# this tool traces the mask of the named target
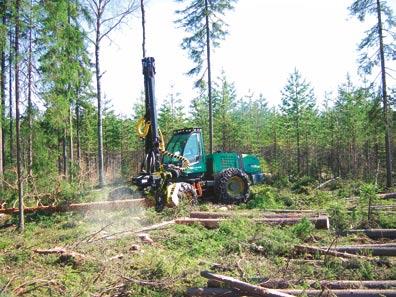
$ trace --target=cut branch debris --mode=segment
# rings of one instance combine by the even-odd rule
[[[33,250],[33,252],[44,255],[53,254],[57,254],[61,256],[61,260],[65,261],[67,260],[71,260],[75,262],[75,263],[79,263],[84,260],[88,259],[92,259],[92,257],[74,251],[68,250],[62,247],[54,247],[56,248],[46,249],[37,249]]]

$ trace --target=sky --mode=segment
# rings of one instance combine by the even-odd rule
[[[225,19],[229,26],[229,34],[219,47],[212,51],[212,77],[216,78],[224,71],[228,79],[235,84],[239,98],[252,92],[256,95],[263,94],[270,106],[279,105],[281,98],[281,92],[287,81],[289,75],[296,67],[304,77],[313,86],[319,107],[324,98],[326,92],[336,94],[338,86],[345,81],[348,72],[351,76],[353,81],[358,83],[357,69],[358,45],[369,25],[361,22],[349,15],[348,7],[353,1],[347,0],[239,0],[234,10],[228,12]],[[150,0],[146,5],[146,47],[147,55],[156,58],[156,96],[160,105],[170,92],[179,92],[186,109],[197,94],[192,85],[196,79],[185,74],[193,64],[187,57],[187,53],[180,48],[181,39],[187,35],[183,28],[178,28],[174,21],[178,18],[174,11],[185,6],[172,0]],[[143,78],[141,66],[142,51],[141,46],[142,40],[140,10],[110,36],[112,41],[105,44],[102,51],[103,87],[105,99],[111,102],[112,107],[117,113],[129,116],[133,115],[133,105],[137,102],[143,88]],[[396,11],[396,0],[388,0],[389,5]]]

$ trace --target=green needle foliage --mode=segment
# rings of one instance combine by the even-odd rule
[[[188,71],[187,75],[199,75],[203,77],[202,71],[203,72],[207,71],[204,67],[204,62],[206,55],[207,38],[206,35],[206,26],[209,26],[209,32],[211,45],[214,47],[219,47],[221,41],[224,40],[228,32],[228,26],[223,19],[226,12],[233,9],[236,2],[236,0],[208,0],[208,10],[209,24],[206,24],[206,19],[205,0],[176,0],[177,2],[186,3],[186,7],[183,9],[175,11],[181,17],[176,20],[176,24],[185,29],[189,36],[183,38],[181,45],[182,49],[186,50],[190,59],[194,62],[194,67]]]

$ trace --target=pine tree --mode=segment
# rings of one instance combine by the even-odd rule
[[[308,114],[314,111],[315,102],[313,90],[309,83],[301,77],[301,75],[296,68],[293,73],[290,74],[288,81],[282,92],[282,101],[280,108],[286,120],[286,124],[289,130],[290,135],[295,139],[296,151],[297,174],[301,174],[301,162],[302,160],[301,145],[303,134],[307,128]]]
[[[366,32],[367,36],[362,41],[359,45],[359,49],[361,52],[360,61],[360,68],[364,74],[371,74],[374,67],[380,66],[381,80],[382,87],[381,87],[383,110],[383,121],[385,129],[386,168],[387,175],[386,182],[387,187],[392,187],[392,110],[389,104],[387,84],[387,77],[386,60],[394,60],[396,53],[396,49],[394,47],[396,36],[392,29],[396,27],[396,20],[391,9],[385,1],[375,0],[355,0],[349,9],[352,15],[356,15],[360,21],[364,21],[369,14],[375,16],[377,20],[374,26]]]
[[[182,49],[187,50],[189,56],[195,64],[193,68],[188,73],[188,75],[199,75],[200,77],[195,85],[198,86],[203,83],[203,76],[207,71],[208,79],[208,101],[209,111],[208,115],[209,119],[209,152],[212,153],[213,149],[213,122],[212,99],[211,57],[211,46],[216,47],[220,46],[220,41],[223,40],[228,33],[227,29],[227,25],[221,17],[224,16],[225,12],[234,8],[235,0],[175,0],[178,2],[187,2],[187,7],[182,10],[177,10],[176,13],[182,15],[176,22],[188,32],[192,32],[190,36],[183,38],[181,45]],[[202,73],[204,63],[205,53],[207,65],[205,71]]]

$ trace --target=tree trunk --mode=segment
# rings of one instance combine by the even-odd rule
[[[73,147],[74,149],[73,140],[73,118],[72,105],[70,101],[69,112],[69,181],[71,182],[73,181],[73,177],[74,171],[73,173],[74,161],[74,156]]]
[[[17,162],[17,168],[18,190],[19,215],[18,227],[20,231],[24,231],[24,219],[23,184],[22,170],[21,157],[21,150],[20,127],[20,122],[19,99],[20,101],[19,94],[19,34],[19,21],[19,14],[20,0],[16,0],[15,8],[16,12],[15,25],[15,78],[15,98],[16,120],[16,130],[17,150],[16,154]]]
[[[5,81],[6,77],[5,73],[6,69],[5,60],[6,59],[5,54],[5,49],[3,48],[1,52],[1,83],[0,87],[1,103],[1,121],[0,119],[1,127],[1,132],[0,130],[1,135],[0,140],[1,144],[0,149],[1,149],[0,156],[0,176],[3,177],[3,175],[5,167],[5,131],[4,127],[5,119]],[[2,22],[3,26],[6,26],[6,19],[4,11],[3,13]],[[5,12],[5,4],[3,4],[3,8]]]
[[[210,36],[209,21],[209,17],[208,0],[205,0],[205,11],[206,31],[206,35],[207,61],[208,83],[208,94],[209,116],[209,154],[213,154],[213,120],[212,99],[212,92],[211,71],[211,66],[210,45]]]
[[[10,162],[12,165],[13,161],[13,154],[14,150],[13,143],[14,145],[13,132],[13,108],[12,110],[13,104],[13,85],[12,87],[13,82],[12,78],[13,74],[13,68],[12,70],[13,64],[13,55],[12,48],[10,45],[9,60],[9,138],[10,144],[9,142],[10,152]],[[12,31],[10,28],[9,35],[9,43],[13,45]]]
[[[63,129],[62,144],[62,154],[63,172],[63,178],[66,178],[67,176],[68,163],[67,158],[67,141],[66,132],[67,134],[66,128]]]
[[[77,100],[75,109],[76,117],[76,144],[77,162],[78,170],[82,169],[81,168],[81,153],[80,136],[80,127],[81,129],[80,120],[81,122],[80,113],[80,108],[79,101]]]
[[[386,161],[386,185],[388,188],[392,187],[392,136],[391,123],[392,121],[391,114],[388,109],[388,104],[386,80],[386,72],[384,54],[382,25],[381,14],[380,0],[376,0],[377,6],[378,28],[379,41],[380,43],[380,51],[381,69],[382,91],[383,109],[383,113],[385,129],[385,139]]]
[[[30,183],[33,175],[32,171],[33,161],[33,118],[32,111],[33,113],[32,104],[32,70],[33,72],[32,65],[32,25],[33,27],[32,20],[32,15],[30,15],[29,34],[29,39],[28,62],[28,99],[28,103],[27,112],[29,132],[28,139],[28,162],[27,166],[28,170],[28,177]],[[30,9],[33,9],[33,5],[31,1],[30,5]]]
[[[99,184],[100,189],[105,185],[104,175],[103,152],[103,136],[102,113],[101,90],[101,86],[100,57],[100,20],[98,17],[96,24],[96,32],[95,55],[96,78],[97,88],[97,106],[98,110],[97,125],[98,149],[98,166]]]

